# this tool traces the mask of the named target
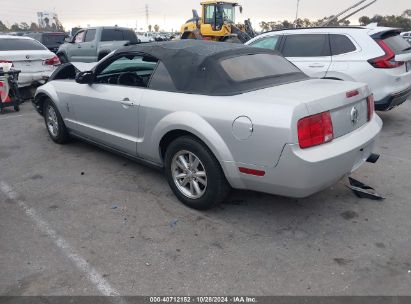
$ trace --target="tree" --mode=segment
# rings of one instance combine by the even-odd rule
[[[29,30],[33,32],[37,32],[39,31],[39,27],[36,23],[32,22],[30,26]]]
[[[26,22],[24,22],[20,23],[20,26],[19,26],[21,30],[26,31],[28,31],[30,27],[29,26]]]
[[[14,32],[18,32],[22,30],[21,29],[17,23],[16,23],[12,25],[10,29],[10,31]]]
[[[371,18],[370,18],[367,16],[363,16],[359,18],[359,21],[360,25],[365,26],[371,23]]]
[[[148,25],[148,29],[150,33],[152,30],[152,25]]]
[[[259,25],[263,32],[269,31],[270,29],[269,23],[264,21],[262,21]]]
[[[160,26],[156,24],[154,27],[155,32],[159,32],[160,30]]]
[[[1,21],[0,22],[0,32],[8,32],[9,30],[5,24]]]
[[[404,11],[402,15],[398,16],[392,15],[388,15],[384,16],[380,15],[376,15],[371,18],[370,18],[366,16],[362,16],[359,20],[360,24],[363,25],[367,25],[371,23],[376,23],[380,26],[392,27],[404,29],[406,31],[410,31],[411,29],[411,9],[409,9]]]

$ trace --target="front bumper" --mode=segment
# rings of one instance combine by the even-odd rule
[[[235,188],[251,190],[289,197],[304,198],[321,191],[333,185],[343,178],[356,170],[363,165],[373,152],[376,139],[382,128],[382,121],[376,114],[372,121],[359,129],[349,134],[336,139],[330,143],[304,150],[300,149],[298,145],[292,144],[286,144],[277,166],[270,168],[264,168],[252,166],[247,167],[258,170],[264,170],[266,174],[262,177],[247,175],[238,173],[238,167],[244,166],[244,164],[232,163],[223,164],[225,168],[230,167],[227,177],[231,185]]]
[[[393,94],[390,95],[378,101],[375,101],[375,109],[378,111],[388,111],[402,104],[407,100],[410,95],[411,97],[411,87],[407,88],[407,89],[397,93]]]

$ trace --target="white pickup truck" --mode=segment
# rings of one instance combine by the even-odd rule
[[[128,28],[112,27],[91,27],[93,28],[81,29],[68,42],[60,46],[57,52],[57,55],[62,63],[73,62],[94,62],[98,61],[113,51],[126,45],[127,44],[136,44],[141,42],[137,37],[134,31]]]

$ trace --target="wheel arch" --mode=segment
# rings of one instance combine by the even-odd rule
[[[56,105],[57,107],[56,99],[57,101],[57,94],[54,92],[47,91],[42,89],[38,89],[34,97],[33,102],[34,105],[38,113],[43,116],[43,106],[44,102],[48,99],[52,100]]]
[[[175,112],[163,118],[152,131],[152,145],[158,148],[158,153],[161,163],[164,163],[164,153],[168,145],[175,139],[181,136],[189,135],[201,141],[206,146],[207,146],[216,158],[227,178],[229,179],[230,171],[226,165],[227,162],[233,162],[234,159],[230,150],[223,139],[214,127],[197,114],[189,112]]]
[[[327,72],[326,77],[325,75],[324,79],[330,79],[346,81],[352,81],[356,82],[357,81],[350,76],[340,72]]]

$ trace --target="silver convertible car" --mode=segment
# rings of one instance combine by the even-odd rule
[[[64,144],[73,136],[133,159],[163,169],[171,189],[184,204],[197,209],[208,209],[223,201],[231,188],[252,190],[290,197],[307,197],[334,184],[361,166],[371,156],[375,141],[382,127],[382,121],[374,112],[373,98],[366,84],[316,79],[311,79],[284,58],[272,51],[232,44],[187,40],[151,44],[127,46],[112,53],[96,64],[65,64],[52,75],[49,82],[36,90],[34,104],[37,110],[44,118],[48,132],[54,142]]]

